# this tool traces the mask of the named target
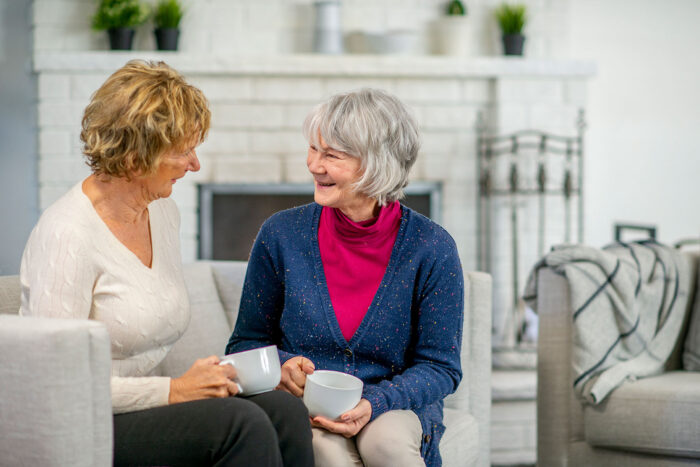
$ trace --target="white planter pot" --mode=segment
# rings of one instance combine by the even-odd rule
[[[440,18],[433,23],[431,33],[433,46],[432,48],[434,53],[442,55],[461,56],[467,56],[472,48],[469,42],[468,27],[467,22],[468,18],[465,16],[446,16]]]
[[[330,54],[339,54],[343,53],[343,36],[341,27],[340,12],[340,2],[336,0],[316,1],[314,4],[316,16],[313,39],[313,49],[315,53]]]

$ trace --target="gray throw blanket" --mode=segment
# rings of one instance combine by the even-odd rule
[[[533,309],[537,311],[537,273],[540,268],[549,267],[566,277],[570,290],[573,327],[572,359],[575,394],[593,404],[598,404],[614,389],[628,379],[660,373],[673,350],[684,322],[692,277],[689,260],[676,250],[652,241],[626,243],[617,243],[601,249],[584,246],[557,246],[535,265],[527,282],[524,299]]]

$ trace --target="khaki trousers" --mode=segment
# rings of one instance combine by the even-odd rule
[[[368,424],[354,437],[349,439],[320,428],[312,428],[315,463],[316,467],[386,467],[424,467],[425,465],[420,453],[422,430],[419,419],[413,411],[407,410],[397,410],[384,413]]]

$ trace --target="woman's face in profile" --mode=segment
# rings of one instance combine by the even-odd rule
[[[196,172],[201,168],[195,151],[196,143],[192,143],[187,145],[185,149],[176,149],[172,148],[161,155],[156,171],[145,179],[148,191],[151,199],[165,198],[171,195],[173,186],[177,180],[185,176],[188,171]]]
[[[344,212],[370,200],[367,196],[355,191],[352,186],[362,175],[360,158],[336,150],[328,146],[321,136],[319,138],[319,148],[311,144],[308,150],[307,166],[314,178],[315,184],[314,199],[318,204],[339,209]]]

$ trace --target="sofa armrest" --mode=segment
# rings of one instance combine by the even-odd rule
[[[0,458],[5,465],[80,466],[109,466],[112,462],[112,412],[110,392],[110,372],[111,366],[109,337],[105,327],[92,321],[23,317],[12,315],[0,315],[0,351],[3,361],[0,371]]]
[[[462,360],[463,378],[461,383],[456,392],[446,398],[445,406],[449,408],[459,410],[470,414],[477,420],[478,426],[479,459],[476,465],[483,466],[490,466],[490,418],[491,396],[491,329],[492,307],[492,280],[490,275],[482,272],[465,272],[465,297],[464,318],[461,356]]]
[[[538,312],[539,316],[537,414],[537,464],[551,466],[567,465],[570,454],[571,443],[584,440],[583,419],[581,402],[576,399],[573,389],[573,377],[571,360],[572,342],[572,314],[568,281],[550,269],[544,268],[538,272]]]

